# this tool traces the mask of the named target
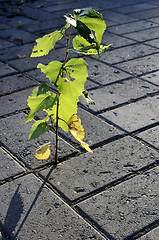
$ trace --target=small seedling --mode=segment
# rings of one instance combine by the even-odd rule
[[[68,61],[68,55],[74,53],[88,55],[97,55],[99,56],[106,51],[109,46],[105,46],[101,45],[102,38],[106,27],[106,25],[101,14],[90,8],[78,9],[74,10],[74,15],[69,14],[65,15],[66,24],[62,29],[43,36],[43,37],[36,40],[37,45],[34,46],[31,57],[38,57],[46,55],[53,49],[57,41],[61,40],[64,36],[66,40],[66,50],[64,54],[64,62],[57,61],[53,61],[46,65],[40,64],[37,65],[50,81],[56,88],[56,92],[52,93],[47,85],[41,85],[35,88],[27,99],[30,110],[29,114],[25,120],[25,122],[31,121],[37,113],[42,110],[48,114],[43,120],[37,120],[32,126],[29,136],[29,140],[37,138],[46,132],[50,129],[50,123],[56,134],[55,157],[55,163],[58,164],[58,127],[62,128],[65,132],[69,131],[86,150],[92,152],[87,143],[83,141],[85,132],[80,119],[77,115],[77,105],[80,94],[89,103],[95,103],[88,97],[88,92],[84,89],[84,85],[87,79],[88,74],[87,71],[86,63],[83,58],[73,58]],[[47,159],[50,155],[50,143],[45,143],[36,151],[35,156],[39,159]],[[72,26],[74,27],[79,35],[75,35],[72,41],[73,49],[69,47]]]

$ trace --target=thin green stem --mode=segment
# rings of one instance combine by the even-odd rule
[[[55,164],[58,164],[59,163],[58,158],[58,122],[59,118],[58,114],[59,110],[59,99],[58,97],[57,102],[56,117],[56,141],[55,156]]]

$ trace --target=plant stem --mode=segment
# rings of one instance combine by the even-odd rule
[[[58,96],[57,102],[56,117],[56,141],[55,156],[55,164],[57,165],[59,163],[58,158],[58,129],[59,113],[59,98]],[[69,43],[71,32],[71,27],[72,27],[70,24],[69,35],[66,39],[67,40],[66,53],[63,66],[66,64],[67,58],[69,53],[68,48],[69,50]],[[58,80],[59,75],[57,78]]]
[[[58,97],[57,102],[56,117],[56,141],[55,156],[55,164],[57,165],[59,163],[58,158],[58,122],[59,118],[58,114],[59,106],[59,99]]]
[[[64,61],[64,66],[66,63],[69,52],[68,50],[69,48],[69,44],[71,32],[72,25],[70,25],[69,32],[69,36],[68,34],[67,40],[66,53]]]

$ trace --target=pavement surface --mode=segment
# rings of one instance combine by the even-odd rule
[[[0,239],[39,240],[86,240],[91,239],[106,240],[126,240],[130,239],[151,240],[159,240],[159,0],[93,0],[89,1],[79,0],[46,0],[36,1],[26,0],[22,1],[0,0],[0,130],[1,143],[0,152]],[[39,62],[45,64],[53,60],[63,61],[63,52],[65,48],[65,43],[62,39],[49,55],[41,58],[33,58],[29,57],[35,43],[35,39],[62,27],[64,23],[63,14],[72,13],[73,9],[90,7],[102,13],[107,25],[107,29],[102,40],[103,45],[113,44],[108,51],[102,55],[100,59],[96,57],[84,57],[88,64],[88,77],[86,88],[97,105],[88,105],[80,98],[78,113],[86,132],[85,139],[92,149],[93,153],[86,153],[70,135],[60,131],[60,145],[59,152],[60,162],[56,167],[50,158],[45,161],[34,159],[34,153],[38,146],[48,141],[55,144],[55,135],[52,131],[33,141],[28,141],[28,136],[32,123],[23,124],[28,112],[27,100],[28,96],[36,86],[42,83],[49,84],[48,80],[36,67]],[[38,118],[43,117],[39,114]]]

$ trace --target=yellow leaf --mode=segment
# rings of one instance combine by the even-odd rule
[[[48,159],[51,153],[49,146],[50,148],[50,142],[48,143],[46,143],[39,147],[36,151],[34,156],[38,159],[43,160],[44,160]]]
[[[87,151],[92,152],[92,150],[90,149],[88,144],[84,142],[83,141],[84,136],[85,132],[83,126],[81,125],[81,121],[79,117],[76,115],[72,115],[72,116],[67,123],[70,131],[71,133],[80,143]]]

